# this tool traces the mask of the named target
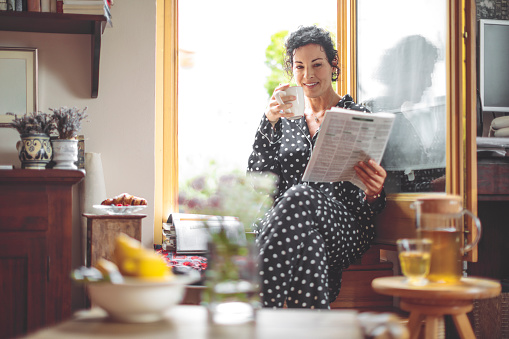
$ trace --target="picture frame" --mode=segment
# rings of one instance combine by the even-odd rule
[[[14,113],[19,116],[31,112],[36,112],[38,109],[38,52],[37,48],[25,47],[0,47],[0,127],[11,127],[11,123],[14,117],[5,113],[10,112]]]

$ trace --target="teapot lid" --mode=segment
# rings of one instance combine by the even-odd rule
[[[421,197],[416,200],[416,205],[419,206],[421,213],[457,213],[461,212],[462,208],[462,197],[458,195],[448,194],[443,195],[430,195],[425,197]]]

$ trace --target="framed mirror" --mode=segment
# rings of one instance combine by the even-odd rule
[[[38,53],[36,48],[0,47],[0,127],[10,127],[13,116],[5,114],[11,112],[20,115],[30,112],[35,112],[38,108],[37,104],[38,82]]]

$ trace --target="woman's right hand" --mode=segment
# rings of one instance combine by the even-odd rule
[[[289,96],[281,96],[281,98],[284,103],[282,106],[275,98],[275,93],[279,91],[283,91],[291,86],[288,84],[281,84],[277,87],[276,87],[267,107],[265,114],[270,123],[274,126],[281,117],[292,117],[294,114],[290,112],[285,114],[285,110],[286,110],[292,107],[292,103],[286,103],[296,99],[296,97],[291,95]]]

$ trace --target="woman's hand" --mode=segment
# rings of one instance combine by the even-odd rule
[[[359,162],[354,168],[357,174],[366,187],[365,193],[367,198],[368,202],[372,202],[376,200],[381,192],[386,178],[387,174],[384,168],[376,163],[374,160],[370,159],[367,163],[365,162]]]
[[[281,84],[277,87],[276,87],[267,107],[265,114],[270,123],[274,126],[281,117],[290,117],[294,115],[293,113],[285,113],[285,109],[286,110],[292,107],[292,104],[287,102],[297,99],[295,96],[281,96],[281,98],[285,104],[281,106],[276,99],[274,94],[279,91],[283,91],[291,86],[288,84]]]

